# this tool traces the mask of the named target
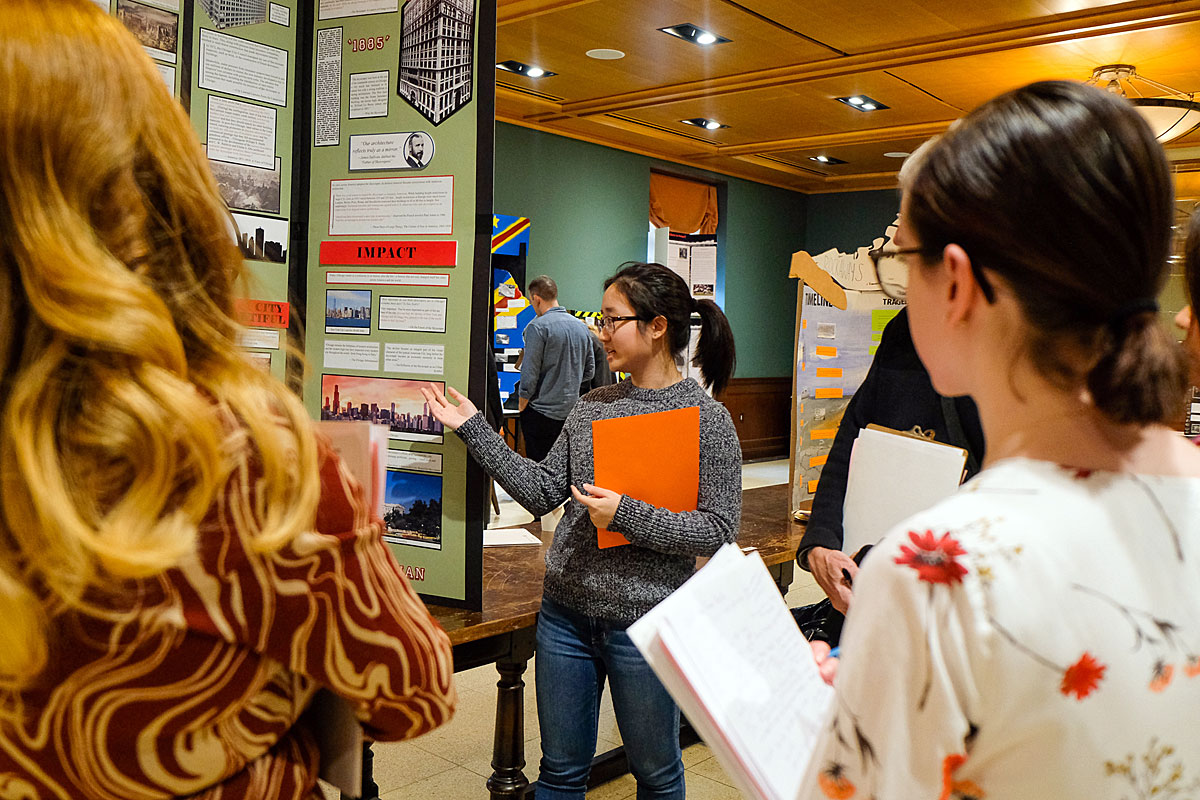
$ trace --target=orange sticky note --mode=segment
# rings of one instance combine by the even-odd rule
[[[699,407],[691,407],[656,413],[593,421],[594,486],[611,490],[674,512],[696,510],[698,501],[699,467]],[[620,534],[600,528],[597,533],[598,545],[601,549],[630,543]]]

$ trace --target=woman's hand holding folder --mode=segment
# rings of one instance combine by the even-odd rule
[[[620,503],[623,494],[584,483],[583,488],[589,494],[583,494],[572,484],[570,488],[574,499],[587,509],[591,520],[597,529],[606,529],[611,522]]]

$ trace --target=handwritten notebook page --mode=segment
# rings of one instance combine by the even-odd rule
[[[687,583],[628,629],[629,635],[738,786],[747,795],[764,800],[791,800],[796,794],[832,701],[832,689],[821,679],[807,642],[803,638],[758,553],[745,556],[735,545],[726,545]]]
[[[699,478],[699,407],[691,407],[655,413],[592,421],[594,468],[593,484],[674,512],[693,511],[697,509]],[[597,533],[598,545],[601,549],[630,543],[620,534],[600,528]]]

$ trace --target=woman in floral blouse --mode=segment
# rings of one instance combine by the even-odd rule
[[[939,394],[972,396],[978,404],[989,451],[984,470],[956,495],[894,529],[870,555],[857,579],[837,673],[835,707],[801,790],[801,797],[910,799],[1014,798],[1200,798],[1200,450],[1169,427],[1182,414],[1185,370],[1179,349],[1160,326],[1155,300],[1166,278],[1174,195],[1164,154],[1145,123],[1123,99],[1077,83],[1043,82],[1007,93],[974,111],[905,166],[900,228],[878,260],[881,282],[908,301],[913,340]]]
[[[190,123],[133,35],[89,0],[4,0],[0,13],[0,573],[0,797],[9,800],[161,800],[165,798],[292,800],[320,798],[315,721],[303,716],[322,687],[346,699],[371,737],[412,738],[450,719],[454,704],[450,643],[399,572],[359,486],[313,432],[299,399],[240,353],[232,310],[243,267],[224,207]]]

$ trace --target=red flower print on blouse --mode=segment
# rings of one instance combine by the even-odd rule
[[[1200,675],[1200,656],[1193,655],[1189,656],[1184,668],[1185,675],[1190,678]]]
[[[1103,677],[1107,667],[1099,662],[1089,653],[1085,652],[1077,662],[1066,669],[1063,675],[1060,687],[1061,694],[1068,695],[1074,694],[1078,700],[1082,700],[1096,689]]]
[[[818,775],[818,784],[823,794],[832,800],[847,800],[855,795],[856,789],[854,784],[845,777],[843,765],[833,763]]]
[[[954,781],[954,773],[966,760],[966,756],[962,754],[951,754],[944,758],[942,768],[942,791],[938,800],[980,800],[987,795],[977,785],[970,781]]]
[[[968,570],[954,559],[966,553],[955,539],[951,538],[948,532],[936,540],[932,531],[927,530],[924,534],[909,531],[909,537],[915,549],[905,545],[900,546],[902,555],[895,558],[896,564],[909,566],[916,570],[921,581],[932,583],[952,584],[960,581]]]
[[[1169,684],[1173,675],[1174,670],[1174,666],[1166,663],[1161,660],[1155,663],[1153,676],[1148,688],[1155,692],[1162,692]]]

